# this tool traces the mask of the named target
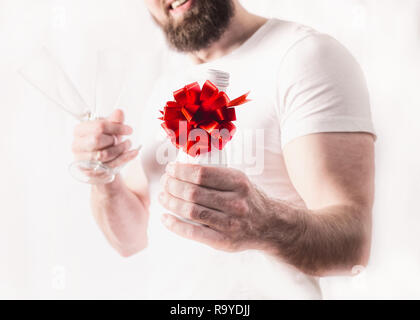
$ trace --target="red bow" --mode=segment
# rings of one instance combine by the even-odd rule
[[[188,85],[183,88],[176,91],[173,94],[175,101],[168,101],[159,119],[164,121],[162,126],[175,146],[192,156],[211,151],[212,146],[222,150],[226,143],[231,140],[236,130],[235,125],[231,122],[236,120],[235,107],[248,102],[247,97],[249,92],[231,101],[228,97],[225,92],[220,92],[216,86],[211,82],[207,80],[201,89],[197,82]]]

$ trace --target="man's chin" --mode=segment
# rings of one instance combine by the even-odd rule
[[[178,51],[183,52],[190,52],[200,50],[206,47],[211,43],[219,39],[226,29],[233,14],[233,6],[229,0],[200,0],[200,2],[197,1],[193,8],[179,14],[172,16],[168,15],[167,21],[162,28],[168,41],[169,45]],[[189,0],[193,3],[193,0]]]
[[[185,23],[185,15],[179,15],[181,16],[171,17],[171,22],[172,26],[178,28],[178,27],[182,27]]]
[[[173,21],[178,21],[179,17],[181,19],[188,13],[192,11],[195,3],[195,0],[187,0],[185,3],[175,9],[169,11],[169,14]]]

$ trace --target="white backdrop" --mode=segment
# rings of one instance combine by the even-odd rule
[[[142,284],[147,275],[141,267],[142,254],[126,259],[119,257],[107,244],[94,223],[89,210],[89,187],[75,182],[66,171],[72,157],[70,148],[75,121],[59,111],[19,78],[15,70],[42,45],[46,45],[61,62],[88,101],[93,100],[94,58],[96,50],[106,48],[125,48],[134,52],[132,65],[135,69],[128,89],[121,102],[128,114],[129,124],[135,126],[141,116],[141,107],[168,54],[160,32],[153,24],[141,0],[0,0],[0,166],[0,298],[142,298]],[[374,239],[370,266],[357,278],[330,278],[322,281],[326,298],[420,298],[420,207],[419,203],[420,175],[419,127],[420,103],[418,88],[420,81],[420,0],[242,0],[245,6],[259,14],[301,22],[334,36],[348,47],[361,63],[367,77],[371,93],[373,115],[378,135],[377,148],[377,191],[374,218]]]

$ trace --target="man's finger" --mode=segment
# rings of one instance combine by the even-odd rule
[[[121,109],[117,109],[113,111],[108,118],[109,121],[119,123],[123,123],[125,118],[124,113]]]
[[[246,181],[242,172],[238,170],[230,168],[224,168],[198,165],[194,164],[186,164],[175,162],[167,164],[166,170],[167,174],[177,179],[189,182],[195,184],[219,190],[230,191],[236,191],[242,187],[243,187]]]
[[[72,149],[74,153],[86,153],[104,149],[112,146],[115,142],[115,137],[108,135],[102,134],[98,136],[87,136],[81,137],[75,140],[73,144]]]
[[[169,214],[162,215],[162,221],[165,226],[171,231],[182,237],[203,243],[217,249],[222,249],[226,241],[226,237],[222,234],[210,228],[203,226],[197,226],[183,221]]]
[[[113,168],[120,167],[131,161],[136,158],[139,153],[139,148],[125,152],[114,160],[106,163],[107,166]]]
[[[106,163],[112,161],[118,157],[131,148],[132,144],[130,140],[127,140],[123,142],[106,149],[98,151],[99,152],[98,157],[100,162]]]
[[[92,135],[106,134],[111,135],[128,135],[132,134],[133,130],[130,126],[123,124],[109,121],[102,119],[99,120],[87,121],[80,124],[75,128],[75,135],[79,136]]]
[[[92,160],[99,161],[104,163],[112,161],[130,149],[131,145],[131,141],[130,140],[126,140],[126,141],[108,148],[91,152],[82,153],[78,155],[77,159],[80,160]]]
[[[197,222],[208,226],[216,230],[225,231],[231,229],[232,223],[228,216],[224,213],[220,211],[215,210],[199,205],[177,198],[166,192],[162,192],[159,196],[159,200],[163,207],[169,210],[173,213],[178,215],[183,218]]]
[[[161,182],[165,191],[178,198],[204,206],[212,209],[229,212],[232,209],[231,205],[236,203],[237,194],[229,191],[221,191],[208,188],[184,181],[176,179],[164,173]]]

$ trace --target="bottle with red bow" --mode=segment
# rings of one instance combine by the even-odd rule
[[[162,116],[159,119],[163,121],[161,125],[166,132],[171,141],[179,150],[177,162],[190,163],[213,166],[228,166],[228,155],[225,149],[226,144],[232,139],[236,131],[236,127],[233,123],[236,119],[236,114],[235,107],[239,106],[248,102],[247,96],[249,92],[231,101],[226,92],[229,85],[229,74],[218,70],[209,70],[207,73],[207,79],[201,87],[198,82],[191,83],[173,93],[174,101],[167,101],[163,110],[160,110]]]
[[[226,130],[213,131],[211,135],[206,134],[203,128],[201,132],[190,132],[188,139],[193,139],[196,143],[198,154],[194,156],[191,152],[187,153],[181,150],[180,149],[176,160],[177,162],[199,164],[209,166],[217,166],[228,167],[228,154],[224,146],[217,148],[214,142],[215,137],[225,135],[229,135],[232,133]],[[223,71],[213,69],[209,69],[206,74],[206,79],[212,83],[218,90],[219,94],[223,92],[227,94],[227,90],[229,86],[230,74]],[[199,147],[199,140],[209,139],[207,151]],[[222,138],[225,140],[221,143],[225,144],[231,138]]]
[[[226,144],[233,138],[236,128],[233,123],[236,119],[235,107],[239,106],[248,102],[247,96],[249,92],[231,101],[226,92],[229,85],[230,75],[226,72],[212,69],[207,71],[206,80],[201,88],[198,82],[191,83],[173,93],[174,100],[167,102],[161,113],[162,127],[178,150],[177,162],[197,164],[208,166],[228,166],[228,153],[225,148]]]

